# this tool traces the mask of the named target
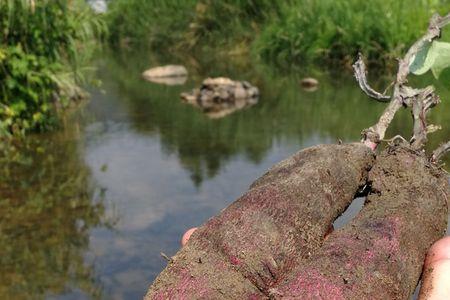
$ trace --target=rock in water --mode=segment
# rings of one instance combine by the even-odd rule
[[[181,94],[181,98],[188,103],[201,108],[206,114],[212,118],[219,118],[227,115],[235,111],[255,104],[258,102],[259,90],[246,81],[235,81],[228,78],[220,77],[218,78],[208,78],[204,80],[200,88],[197,88],[190,92]]]
[[[184,66],[178,65],[168,65],[166,66],[162,66],[149,69],[144,72],[143,72],[142,76],[146,79],[150,80],[155,78],[174,77],[184,77],[188,75],[188,72]]]
[[[317,90],[319,83],[320,82],[316,79],[311,77],[306,77],[308,78],[303,78],[300,82],[300,83],[304,90],[309,91],[313,91]]]

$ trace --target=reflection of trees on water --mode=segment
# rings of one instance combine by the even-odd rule
[[[218,64],[209,62],[204,64],[205,69],[200,68],[201,63],[195,62],[189,67],[191,83],[183,87],[168,87],[150,84],[139,79],[139,74],[148,64],[149,58],[136,56],[134,62],[127,57],[126,63],[111,60],[107,61],[108,79],[116,87],[110,87],[114,92],[118,93],[127,106],[134,128],[142,133],[159,133],[163,145],[167,153],[177,153],[182,163],[191,173],[192,178],[197,185],[205,178],[214,176],[231,156],[242,155],[256,163],[261,160],[274,143],[282,140],[303,144],[311,140],[319,141],[336,141],[340,139],[347,141],[359,140],[361,130],[375,123],[385,106],[365,97],[352,77],[341,74],[319,77],[320,87],[315,93],[309,93],[301,89],[299,83],[301,77],[293,76],[285,77],[249,67],[243,71],[229,63]],[[218,120],[211,120],[189,106],[183,105],[179,99],[179,94],[184,91],[188,91],[207,76],[225,76],[239,80],[246,80],[259,87],[261,91],[260,101],[257,105]],[[412,123],[409,116],[403,113],[395,121],[389,131],[409,136]],[[438,109],[435,116],[442,125],[449,124],[450,105]],[[449,136],[450,128],[446,128],[441,134]],[[432,144],[438,143],[433,139]],[[448,95],[448,91],[442,91]]]
[[[89,245],[89,233],[94,227],[108,225],[103,221],[104,209],[100,193],[90,183],[90,174],[80,158],[74,137],[66,132],[50,143],[46,144],[32,140],[18,147],[18,151],[6,153],[1,157],[2,166],[0,170],[0,299],[39,299],[49,295],[61,294],[71,289],[75,289],[94,297],[100,296],[101,289],[95,281],[93,266],[85,263],[84,257]]]

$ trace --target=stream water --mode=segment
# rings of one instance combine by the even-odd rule
[[[323,74],[313,70],[289,75],[279,73],[268,67],[212,59],[201,61],[186,58],[167,59],[144,55],[106,56],[99,61],[99,77],[103,82],[102,88],[90,88],[91,100],[65,119],[63,128],[55,132],[30,137],[28,146],[18,149],[16,160],[3,167],[0,188],[0,244],[0,299],[141,299],[148,286],[166,264],[160,253],[173,255],[179,247],[179,240],[185,230],[202,223],[230,203],[246,190],[249,185],[272,165],[303,148],[321,143],[359,140],[361,130],[373,124],[385,106],[370,100],[361,93],[351,75],[340,73]],[[225,76],[249,81],[260,88],[261,96],[257,104],[222,118],[212,119],[199,110],[180,101],[179,94],[196,86],[207,76]],[[184,63],[191,73],[185,85],[169,86],[145,82],[139,74],[148,67],[165,63]],[[431,116],[433,120],[446,129],[432,135],[431,148],[450,136],[450,92],[443,83],[436,83],[445,103]],[[411,127],[410,116],[401,112],[387,136],[398,133],[408,137]],[[316,92],[303,91],[298,82],[303,76],[315,76],[321,84]]]

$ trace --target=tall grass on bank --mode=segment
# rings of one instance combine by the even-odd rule
[[[110,37],[111,42],[116,45],[120,44],[130,45],[134,47],[144,46],[161,51],[212,47],[218,50],[223,47],[231,48],[238,43],[244,42],[249,43],[255,38],[254,32],[259,30],[261,24],[279,13],[281,6],[277,1],[263,0],[167,0],[163,1],[155,0],[113,0],[110,6],[107,21],[111,32]]]
[[[397,57],[401,57],[402,52],[423,33],[432,14],[438,11],[447,14],[450,10],[450,2],[446,0],[373,0],[369,1],[351,0],[294,0],[282,8],[282,17],[269,24],[265,28],[253,47],[259,55],[265,60],[275,61],[281,64],[290,64],[294,62],[299,64],[317,61],[349,63],[354,60],[358,51],[362,51],[371,61],[383,64]]]
[[[370,1],[350,0],[292,0],[280,1],[258,0],[225,0],[221,1],[209,0],[168,0],[164,1],[150,0],[113,0],[108,18],[112,42],[119,45],[119,41],[128,41],[135,45],[141,45],[161,51],[171,50],[196,53],[198,49],[208,48],[217,51],[233,51],[237,48],[252,49],[251,53],[267,62],[275,62],[282,65],[302,64],[313,62],[337,62],[341,64],[352,61],[358,51],[362,51],[373,61],[384,64],[397,56],[423,32],[430,17],[436,11],[443,13],[450,11],[450,0],[374,0]]]
[[[107,18],[108,28],[110,28],[109,38],[113,45],[140,47],[148,47],[158,49],[162,51],[176,43],[184,39],[184,35],[195,13],[195,8],[196,0],[115,0],[110,3]]]
[[[65,106],[70,100],[80,96],[80,89],[78,85],[83,79],[82,67],[85,67],[97,36],[105,30],[103,23],[82,0],[9,0],[0,2],[0,135],[15,133],[19,134],[31,130],[44,130],[55,124],[55,106]]]

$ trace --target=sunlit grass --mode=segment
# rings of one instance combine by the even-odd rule
[[[120,42],[127,45],[148,47],[161,51],[179,51],[197,53],[198,49],[212,49],[217,52],[238,53],[250,53],[266,62],[289,66],[294,63],[299,66],[313,62],[348,64],[352,61],[358,51],[364,52],[372,61],[380,65],[395,64],[394,58],[401,56],[402,51],[425,30],[428,20],[434,12],[447,13],[450,9],[450,3],[445,0],[377,0],[370,1],[348,0],[295,0],[279,1],[257,0],[248,1],[240,0],[215,1],[211,0],[169,0],[165,1],[147,0],[115,0],[112,4],[108,19],[111,32],[111,39],[116,45]]]
[[[395,63],[394,58],[401,57],[406,48],[426,30],[427,24],[432,14],[436,12],[445,13],[450,12],[450,5],[449,1],[429,0],[375,0],[369,1],[347,0],[323,0],[319,1],[305,0],[292,0],[289,5],[284,5],[282,11],[282,17],[270,23],[258,38],[255,44],[255,50],[262,58],[282,64],[290,64],[294,61],[298,64],[307,63],[313,61],[349,63],[355,58],[358,51],[362,51],[371,61],[382,65],[390,62]]]

